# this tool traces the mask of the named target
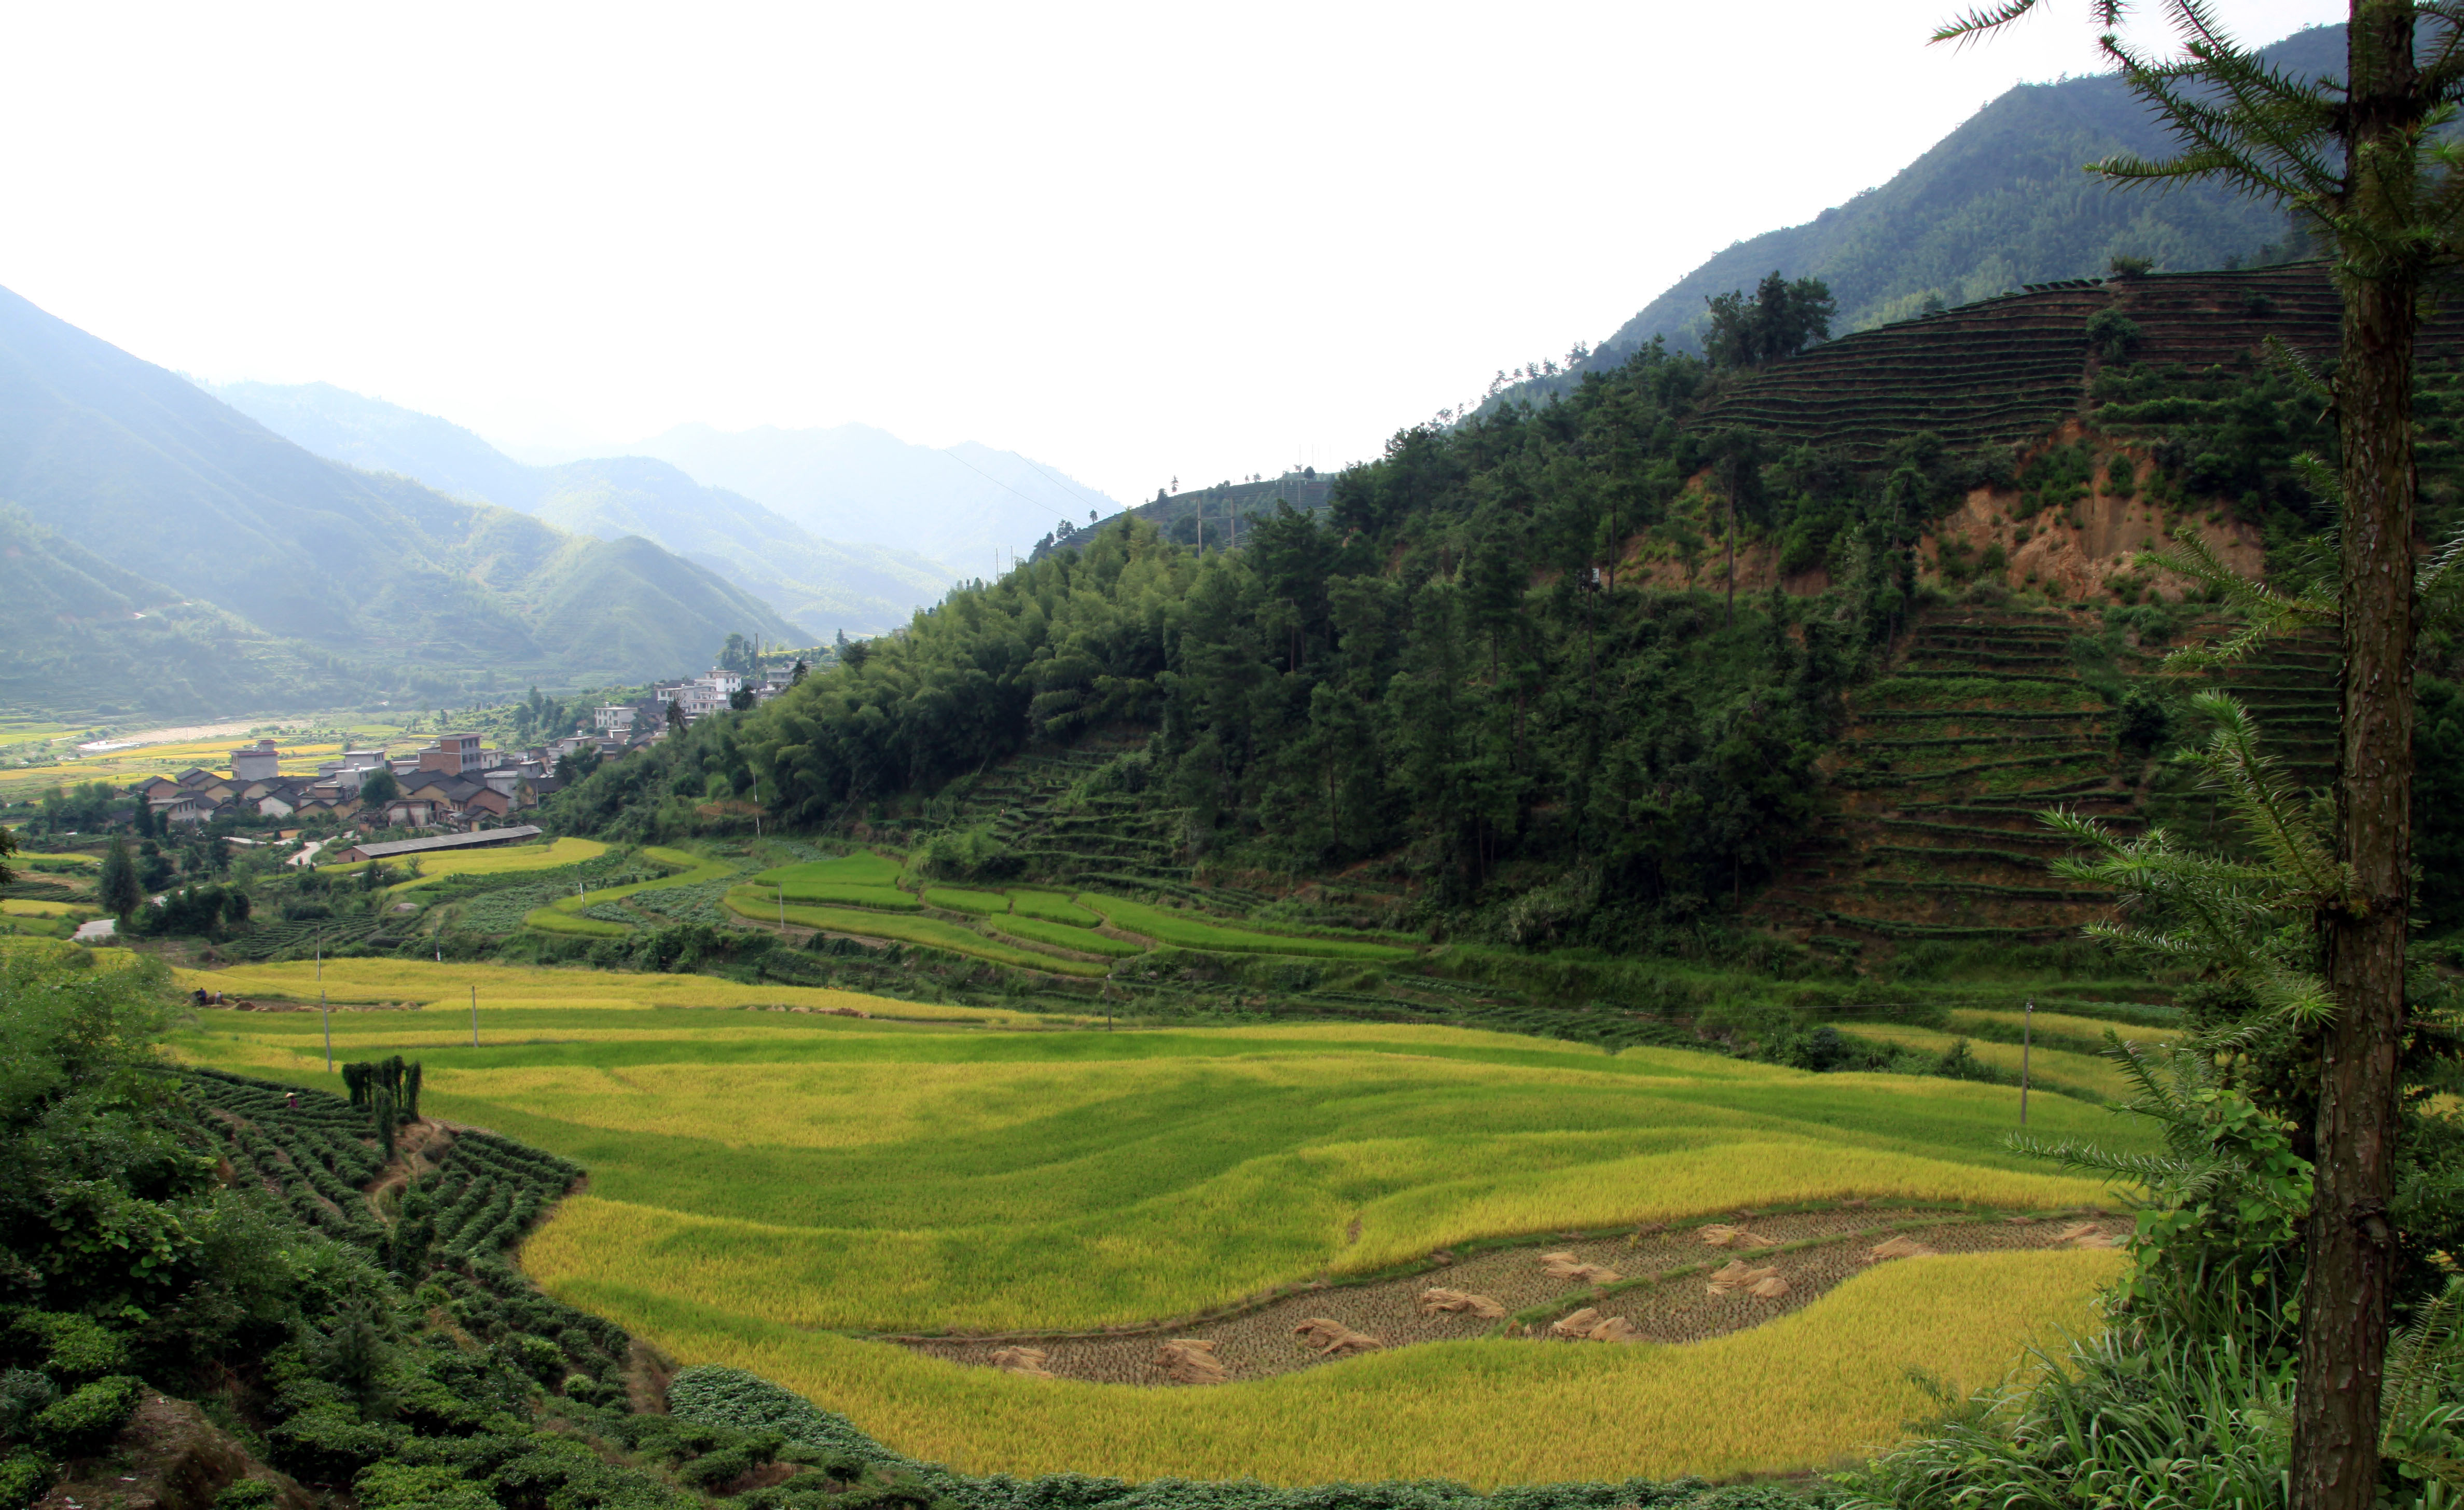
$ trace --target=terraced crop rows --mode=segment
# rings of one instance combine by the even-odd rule
[[[2201,367],[2249,361],[2268,334],[2317,355],[2332,356],[2340,344],[2340,303],[2321,262],[2274,267],[2036,284],[2012,294],[1844,337],[1771,366],[1705,405],[1696,424],[1755,428],[1793,442],[1837,447],[1862,462],[1877,459],[1894,436],[1927,430],[1959,449],[2036,437],[2082,409],[2093,363],[2084,325],[2100,310],[2118,309],[2140,327],[2136,361]],[[2420,340],[2424,362],[2452,357],[2464,346],[2464,311],[2443,307]]]
[[[2117,745],[2110,708],[2074,665],[2070,646],[2081,625],[2072,613],[2011,611],[1935,616],[1919,622],[1894,669],[1852,699],[1852,722],[1831,772],[1840,810],[1829,830],[1767,895],[1762,907],[1811,938],[2046,941],[2073,931],[2110,907],[2110,896],[2049,875],[2044,866],[2064,848],[2035,815],[2057,804],[2132,831],[2150,821],[2208,823],[2208,804],[2184,801],[2181,778]],[[2270,745],[2303,783],[2320,783],[2333,769],[2334,655],[2312,640],[2287,641],[2204,680],[2233,692],[2263,716]],[[2125,655],[2128,676],[2154,676],[2161,650]],[[2177,699],[2202,684],[2193,678],[2167,678]]]
[[[448,1294],[450,1310],[463,1329],[483,1340],[499,1341],[526,1332],[535,1342],[522,1360],[545,1383],[565,1385],[576,1372],[592,1378],[600,1390],[621,1390],[632,1341],[622,1327],[540,1294],[504,1256],[583,1176],[579,1165],[478,1129],[412,1122],[405,1133],[422,1151],[389,1170],[367,1116],[329,1092],[208,1068],[191,1068],[181,1078],[239,1181],[254,1180],[308,1225],[370,1252],[409,1279],[426,1278]],[[390,1203],[399,1219],[389,1223],[371,1191],[401,1197],[414,1179],[429,1213],[423,1224],[410,1221],[406,1198]]]

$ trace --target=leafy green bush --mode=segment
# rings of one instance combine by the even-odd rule
[[[143,1390],[143,1381],[128,1375],[110,1375],[84,1385],[36,1414],[32,1423],[33,1434],[62,1456],[94,1451],[109,1440],[137,1410]]]
[[[253,1477],[243,1477],[225,1487],[215,1495],[212,1510],[270,1510],[279,1498],[274,1486],[269,1480]]]
[[[31,1452],[21,1451],[0,1460],[0,1510],[17,1510],[32,1503],[48,1486],[52,1476],[52,1466],[49,1461]]]
[[[479,1485],[467,1480],[451,1468],[437,1466],[411,1466],[391,1462],[379,1462],[358,1474],[352,1485],[363,1510],[499,1510],[498,1502]]]
[[[980,826],[936,833],[921,847],[915,858],[915,868],[930,878],[955,880],[984,879],[997,880],[1017,876],[1023,868],[1023,860],[986,827]]]
[[[91,1317],[70,1313],[30,1312],[18,1319],[15,1328],[39,1338],[47,1351],[44,1369],[55,1377],[74,1383],[125,1370],[130,1363],[125,1343]]]
[[[323,1482],[349,1481],[360,1471],[398,1451],[407,1434],[399,1427],[363,1422],[347,1405],[326,1404],[311,1408],[274,1428],[268,1434],[276,1463],[298,1477]]]

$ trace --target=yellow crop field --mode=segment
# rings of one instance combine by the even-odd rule
[[[2026,1055],[2031,1079],[2046,1087],[2079,1087],[2111,1099],[2125,1099],[2130,1093],[2129,1085],[2113,1063],[2094,1055],[2036,1046]],[[1874,1041],[1892,1043],[1930,1053],[1941,1053],[1962,1040],[1959,1034],[1916,1027],[1881,1024],[1842,1025],[1840,1032]],[[2016,1076],[2022,1067],[2022,1045],[1969,1038],[1969,1053],[1980,1062]]]
[[[1281,1484],[1446,1477],[1485,1489],[1518,1482],[1782,1473],[1820,1467],[1897,1439],[1930,1405],[1908,1376],[1915,1368],[1972,1390],[2025,1367],[2022,1350],[2096,1327],[2095,1294],[2121,1274],[2120,1254],[2053,1251],[1898,1260],[1856,1277],[1803,1310],[1753,1329],[1686,1345],[1569,1344],[1503,1340],[1428,1344],[1246,1383],[1180,1390],[1027,1379],[689,1304],[662,1304],[609,1278],[562,1282],[561,1294],[659,1342],[682,1361],[741,1366],[805,1393],[902,1452],[971,1472],[1261,1479]]]
[[[314,1002],[320,989],[336,1004],[409,1004],[467,1009],[473,988],[482,1012],[504,1010],[627,1010],[683,1008],[802,1007],[825,1011],[843,1008],[903,1018],[975,1021],[1022,1015],[986,1010],[913,1003],[834,989],[764,984],[752,987],[702,975],[640,973],[380,959],[324,961],[321,977],[310,961],[250,965],[213,970],[174,970],[182,990],[202,988],[233,996]]]
[[[67,863],[93,866],[99,866],[100,855],[72,853],[51,853],[28,851],[20,851],[13,858],[20,861],[33,862]]]
[[[63,901],[19,899],[0,899],[0,915],[51,918],[60,917],[78,912],[96,912],[96,908]]]
[[[1911,1077],[1809,1073],[1670,1048],[1599,1049],[1493,1032],[1378,1023],[1122,1029],[697,977],[349,959],[327,964],[326,989],[341,1000],[433,1003],[429,1010],[336,1014],[335,1058],[420,1057],[429,1114],[492,1129],[586,1165],[591,1181],[529,1239],[520,1261],[551,1294],[614,1320],[683,1362],[733,1363],[804,1391],[902,1452],[977,1471],[1259,1477],[1284,1482],[1440,1476],[1478,1482],[1800,1470],[1889,1439],[1924,1407],[1909,1367],[1983,1386],[2056,1327],[2092,1325],[2089,1299],[2123,1261],[2115,1253],[2035,1252],[1890,1263],[1771,1324],[1690,1346],[1557,1344],[1507,1339],[1424,1345],[1221,1388],[1167,1390],[1016,1378],[845,1336],[849,1331],[1067,1329],[1166,1319],[1319,1276],[1371,1273],[1447,1245],[1843,1198],[2045,1209],[2100,1203],[2109,1188],[2010,1152],[2017,1093],[2008,1086]],[[187,1059],[329,1087],[319,1013],[201,1011],[173,1042]],[[2145,1136],[2085,1102],[2047,1095],[2030,1107],[2035,1131],[2137,1149]],[[292,963],[182,975],[215,988],[314,1001],[314,966]],[[949,1014],[944,1022],[660,1008],[750,1005]],[[482,1044],[470,1046],[467,991],[476,986]]]
[[[596,858],[607,852],[607,844],[573,837],[561,837],[546,845],[531,844],[418,855],[418,877],[387,888],[397,894],[455,875],[500,875],[560,868]]]
[[[2101,1043],[2108,1031],[2126,1042],[2145,1044],[2169,1044],[2184,1035],[2184,1029],[2147,1026],[2038,1010],[2033,1016],[2036,1032],[2092,1043]],[[1965,1009],[1949,1011],[1948,1022],[1954,1033],[1974,1023],[1989,1023],[2014,1031],[2020,1029],[2027,1014],[2015,1011]]]
[[[231,749],[254,742],[229,735],[219,739],[148,744],[0,771],[0,793],[15,801],[49,788],[101,780],[121,786],[154,775],[174,775],[192,766],[229,774]],[[314,775],[319,762],[338,758],[345,747],[338,743],[296,744],[276,737],[281,774]]]

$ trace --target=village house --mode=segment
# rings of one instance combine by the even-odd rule
[[[234,749],[231,753],[232,776],[241,781],[275,777],[278,775],[279,755],[274,741],[262,738],[255,745]]]

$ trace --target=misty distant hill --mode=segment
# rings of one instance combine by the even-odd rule
[[[996,550],[1023,555],[1065,519],[1085,525],[1090,511],[1106,517],[1120,511],[1120,502],[1051,466],[970,442],[943,450],[910,444],[884,431],[862,425],[789,430],[768,427],[732,433],[696,424],[679,427],[632,448],[673,463],[704,482],[745,494],[826,539],[873,544],[932,557],[965,578],[992,573]]]
[[[453,499],[407,478],[363,472],[309,453],[171,372],[133,357],[0,289],[0,501],[16,506],[6,522],[0,628],[9,645],[5,696],[17,705],[221,713],[403,694],[427,699],[528,681],[635,680],[702,665],[731,632],[782,638],[794,633],[771,609],[702,566],[638,537],[606,542],[567,533],[526,514]]]
[[[939,600],[958,575],[923,556],[870,544],[844,544],[822,538],[739,493],[704,485],[672,464],[644,455],[587,459],[556,466],[531,466],[506,455],[474,433],[443,419],[322,383],[291,386],[238,383],[209,387],[216,395],[311,452],[364,469],[411,477],[442,492],[517,509],[577,534],[608,540],[635,534],[687,557],[759,597],[814,640],[882,633],[905,624],[915,611]]]

